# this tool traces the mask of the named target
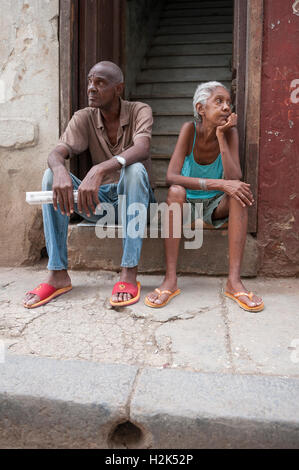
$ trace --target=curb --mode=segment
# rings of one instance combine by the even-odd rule
[[[299,379],[250,375],[238,375],[211,373],[202,373],[169,369],[139,368],[131,365],[93,363],[86,361],[61,361],[53,359],[26,356],[6,355],[6,362],[0,365],[0,448],[96,448],[100,449],[117,448],[196,449],[205,448],[299,448],[299,408],[298,403]]]

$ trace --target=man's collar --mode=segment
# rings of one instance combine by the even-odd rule
[[[129,124],[129,115],[127,102],[123,100],[120,98],[121,105],[120,118],[120,126],[122,126],[122,127],[128,124]]]
[[[128,124],[129,122],[129,114],[127,110],[127,105],[125,101],[120,98],[120,126],[122,127]],[[104,125],[102,119],[101,113],[99,108],[98,107],[97,114],[97,128],[104,128]]]
[[[104,128],[104,125],[103,125],[101,113],[99,108],[98,107],[96,115],[97,119],[97,125],[96,123],[97,128]]]

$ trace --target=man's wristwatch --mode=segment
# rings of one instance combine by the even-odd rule
[[[124,157],[117,155],[112,158],[116,158],[119,163],[120,163],[123,168],[126,166],[126,161]]]

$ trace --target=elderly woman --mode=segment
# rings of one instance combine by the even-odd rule
[[[264,308],[263,300],[247,290],[241,281],[240,274],[242,259],[246,238],[248,215],[248,207],[254,203],[253,197],[249,184],[241,181],[242,176],[239,159],[238,144],[237,115],[231,112],[231,100],[230,93],[221,83],[212,81],[202,84],[197,87],[193,100],[194,114],[197,119],[193,122],[187,122],[182,126],[175,149],[170,162],[167,174],[167,182],[171,185],[168,192],[167,204],[177,203],[181,209],[181,215],[184,202],[191,204],[191,212],[194,220],[196,203],[203,203],[203,221],[212,225],[216,228],[221,228],[228,220],[229,256],[229,274],[224,295],[237,302],[242,309],[257,312]],[[173,214],[170,210],[168,214],[170,227],[169,238],[165,238],[166,274],[162,285],[146,296],[145,305],[156,308],[165,306],[172,298],[180,293],[177,284],[176,266],[179,250],[180,238],[174,237],[172,228]]]

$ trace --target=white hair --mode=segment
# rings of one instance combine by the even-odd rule
[[[207,100],[215,90],[218,87],[222,87],[228,91],[229,91],[222,83],[215,81],[208,81],[210,82],[206,82],[199,85],[198,86],[194,94],[193,101],[194,117],[201,121],[202,119],[200,115],[198,113],[196,109],[196,105],[201,102],[202,106],[206,104]]]

